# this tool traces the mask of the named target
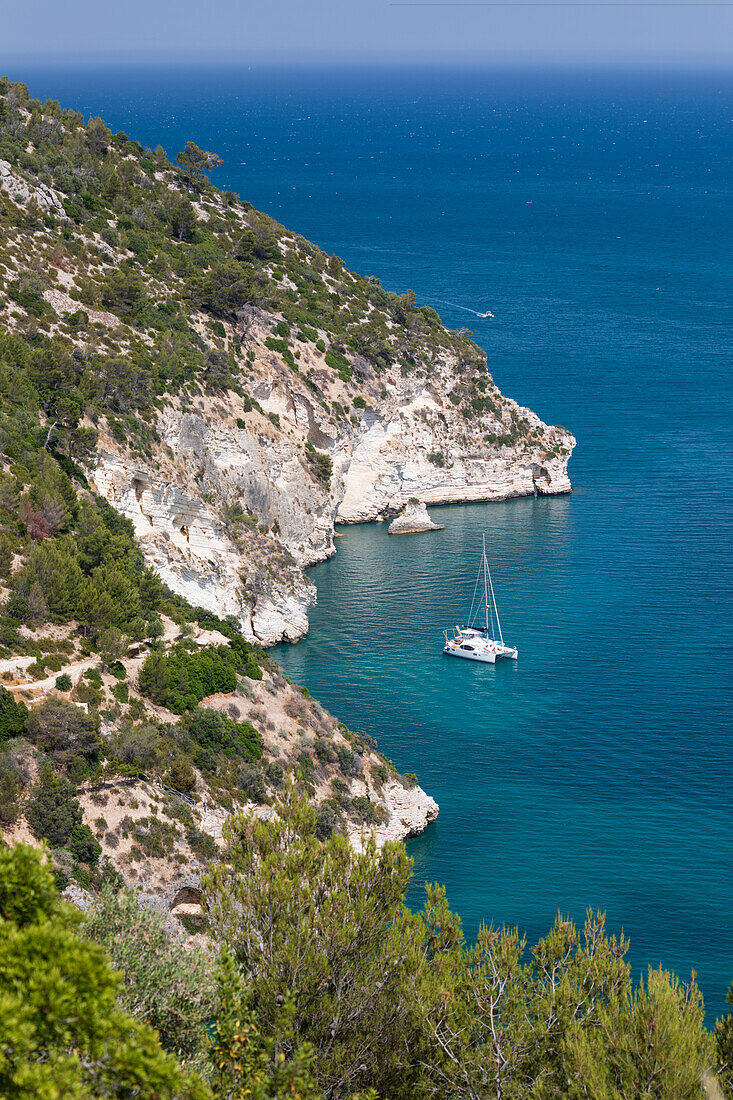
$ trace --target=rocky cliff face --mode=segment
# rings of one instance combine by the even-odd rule
[[[571,492],[567,466],[575,440],[565,429],[548,427],[534,413],[503,397],[490,381],[493,408],[470,422],[449,396],[457,364],[445,357],[430,377],[403,377],[397,369],[380,379],[364,377],[357,386],[333,376],[318,351],[309,348],[299,372],[288,371],[265,344],[277,318],[261,316],[247,326],[248,370],[243,376],[247,392],[168,400],[157,416],[161,445],[147,462],[103,430],[92,475],[96,488],[133,522],[144,553],[169,586],[199,607],[236,618],[247,637],[266,645],[299,638],[308,630],[307,613],[315,601],[315,590],[301,570],[334,554],[334,524],[364,522],[397,514],[413,497],[427,504],[499,500],[520,496]],[[324,456],[331,462],[331,479],[317,474]],[[333,406],[353,409],[350,415],[333,416]],[[510,442],[486,443],[486,437],[509,438]],[[242,337],[233,325],[227,339]]]
[[[304,635],[316,591],[302,570],[334,553],[334,525],[395,516],[412,497],[427,505],[570,492],[567,464],[576,440],[565,429],[550,426],[500,393],[469,333],[447,331],[433,309],[417,306],[411,292],[398,296],[344,269],[343,263],[200,180],[194,188],[174,167],[126,144],[116,153],[111,144],[103,154],[104,192],[113,161],[133,189],[128,219],[89,194],[82,200],[56,189],[30,170],[0,159],[0,205],[9,212],[7,243],[0,248],[0,282],[8,285],[12,307],[0,310],[10,332],[43,324],[47,337],[62,339],[82,361],[97,362],[106,413],[93,421],[100,431],[98,447],[87,467],[96,489],[132,520],[146,558],[173,590],[200,607],[236,618],[246,636],[267,645]],[[70,121],[49,123],[91,176],[99,169]],[[129,429],[134,409],[154,436],[144,447]],[[27,105],[17,115],[39,142]],[[66,249],[52,233],[58,221],[65,228]],[[24,261],[29,253],[44,257],[31,272]]]

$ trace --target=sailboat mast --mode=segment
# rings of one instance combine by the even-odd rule
[[[502,645],[504,644],[496,602],[490,573],[488,569],[488,563],[486,566],[487,570],[493,605],[500,640]]]
[[[485,550],[485,533],[482,536],[482,544],[483,548],[482,555],[482,563],[484,578],[484,592],[485,614],[485,622],[487,638],[489,637],[489,610],[487,585],[488,565]]]

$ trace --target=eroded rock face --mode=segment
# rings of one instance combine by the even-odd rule
[[[388,821],[381,825],[359,828],[352,825],[349,829],[349,840],[358,851],[363,847],[364,840],[373,830],[379,848],[388,841],[403,840],[418,835],[424,831],[429,823],[437,818],[439,811],[438,803],[419,786],[406,787],[396,780],[389,780],[382,788],[377,802],[384,806],[389,816]],[[366,784],[359,781],[351,784],[352,794],[368,795]]]
[[[307,611],[315,602],[315,589],[296,565],[285,562],[279,574],[272,569],[258,582],[253,553],[247,554],[247,536],[238,544],[229,536],[225,523],[193,490],[162,479],[158,470],[139,463],[129,464],[124,457],[105,447],[100,447],[93,483],[101,494],[134,523],[136,536],[148,564],[152,565],[168,586],[195,606],[204,608],[222,618],[233,615],[247,639],[271,646],[282,639],[294,641],[308,632]]]
[[[317,595],[302,569],[334,554],[334,524],[363,522],[396,515],[415,497],[423,503],[420,517],[407,515],[391,530],[434,530],[424,505],[571,492],[566,465],[576,441],[566,430],[545,425],[535,414],[506,398],[488,381],[491,411],[477,412],[475,425],[449,399],[459,369],[449,357],[434,364],[430,376],[403,375],[396,369],[384,379],[360,380],[359,414],[344,415],[357,384],[343,384],[312,345],[303,348],[297,374],[265,347],[272,320],[258,313],[247,330],[251,352],[245,376],[249,397],[232,391],[186,399],[170,398],[158,413],[157,428],[163,442],[151,459],[143,461],[103,430],[92,478],[98,490],[132,521],[146,558],[174,592],[222,617],[234,616],[246,637],[266,645],[303,636],[308,630],[307,614]]]
[[[466,444],[454,438],[457,417],[439,404],[426,388],[425,393],[403,403],[392,401],[376,414],[365,416],[356,437],[337,446],[334,466],[338,470],[339,490],[336,518],[339,523],[353,523],[373,520],[398,509],[413,496],[427,505],[477,501],[503,500],[537,493],[536,470],[543,469],[542,492],[551,495],[572,492],[567,470],[569,452],[548,458],[539,444],[534,452],[523,444],[494,450],[475,441]],[[530,411],[514,406],[539,432],[550,432],[550,428]],[[576,442],[569,433],[562,433],[570,451]],[[419,415],[422,410],[429,411],[432,421]]]
[[[45,213],[50,213],[63,218],[67,218],[63,205],[57,193],[44,184],[32,184],[14,170],[7,161],[0,159],[0,188],[6,192],[14,203],[26,207],[33,199],[40,210]]]
[[[402,534],[419,533],[444,529],[445,525],[435,523],[429,515],[425,503],[409,501],[402,513],[391,522],[388,529],[388,534]]]

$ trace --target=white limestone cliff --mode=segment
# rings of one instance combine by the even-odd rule
[[[348,830],[349,840],[357,850],[361,850],[367,836],[373,831],[378,848],[389,841],[405,840],[420,834],[437,818],[439,811],[438,803],[417,784],[411,787],[406,787],[397,779],[386,782],[375,800],[377,805],[383,806],[388,816],[387,822],[378,825],[361,827],[351,824]],[[352,794],[366,794],[366,785],[358,780],[351,786]]]
[[[219,616],[236,618],[246,637],[267,645],[304,636],[308,628],[307,614],[317,595],[302,569],[334,554],[334,524],[363,522],[397,515],[414,497],[424,504],[500,500],[512,497],[571,492],[566,466],[576,440],[564,429],[547,426],[531,411],[502,396],[490,381],[494,410],[470,425],[448,397],[456,365],[449,359],[437,362],[430,377],[391,372],[384,378],[366,377],[346,387],[311,345],[303,350],[297,374],[264,346],[272,319],[263,316],[250,325],[251,372],[246,378],[249,406],[237,392],[168,399],[158,412],[156,426],[162,442],[149,460],[140,457],[103,427],[91,476],[95,488],[133,522],[144,555],[172,590]],[[357,387],[362,400],[349,416],[334,417],[333,406],[348,408]],[[317,456],[332,462],[331,480],[318,474]],[[492,438],[512,438],[509,445],[486,442]]]

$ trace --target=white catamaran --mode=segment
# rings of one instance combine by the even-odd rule
[[[456,627],[452,638],[445,632],[446,643],[443,650],[445,654],[476,661],[495,664],[497,657],[517,658],[518,652],[515,647],[508,646],[504,643],[485,547],[485,535],[483,535],[482,558],[468,620],[467,627]],[[485,623],[483,627],[475,625],[475,619],[479,617],[483,597]],[[498,641],[493,635],[498,634]]]

